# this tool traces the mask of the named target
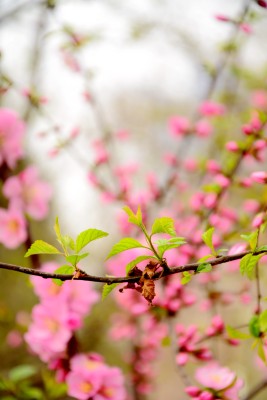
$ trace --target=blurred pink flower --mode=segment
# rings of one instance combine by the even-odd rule
[[[184,117],[178,116],[174,116],[170,118],[168,123],[169,125],[169,129],[172,136],[181,136],[188,132],[190,128],[190,124],[188,119]]]
[[[23,243],[27,238],[26,220],[19,210],[14,209],[14,206],[9,209],[5,209],[1,208],[0,211],[0,242],[8,248],[13,249],[17,247]]]
[[[21,172],[16,176],[8,178],[3,187],[3,192],[6,197],[11,200],[11,204],[25,212],[35,219],[40,220],[46,217],[48,213],[48,201],[50,200],[52,193],[51,187],[47,183],[40,180],[39,181],[38,172],[36,168],[31,165]]]
[[[110,367],[105,364],[101,356],[93,353],[91,354],[78,354],[73,357],[70,364],[70,368],[71,370],[67,376],[68,393],[79,400],[86,400],[91,397],[95,400],[126,400],[126,393],[124,387],[124,380],[121,371],[117,368]]]
[[[53,302],[49,308],[48,305],[40,304],[35,306],[32,313],[33,321],[29,328],[28,332],[25,335],[25,340],[33,352],[39,355],[40,359],[45,362],[50,362],[64,354],[68,342],[72,336],[72,332],[69,325],[69,317],[67,308],[65,304],[61,302],[57,302],[56,308]]]
[[[241,379],[236,380],[236,376],[234,372],[227,368],[219,366],[216,362],[211,362],[205,366],[197,369],[195,377],[197,381],[205,387],[212,389],[216,391],[223,391],[226,398],[233,400],[238,400],[238,392],[242,385],[243,384]],[[234,385],[230,388],[228,388],[230,385]],[[229,389],[225,390],[227,388]]]
[[[9,168],[13,169],[16,165],[17,160],[18,160],[23,156],[22,141],[24,135],[25,127],[24,123],[12,109],[1,108],[0,111],[0,165],[6,162]]]
[[[224,114],[225,112],[225,108],[222,104],[211,101],[204,101],[200,106],[199,111],[201,115],[206,116],[219,116]]]

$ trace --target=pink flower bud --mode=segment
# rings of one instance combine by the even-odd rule
[[[189,358],[188,354],[186,353],[179,353],[178,355],[177,353],[176,359],[176,363],[179,365],[184,365],[188,362]]]
[[[254,182],[258,183],[263,184],[267,183],[267,172],[263,171],[256,171],[258,172],[254,172],[251,174],[251,178]]]
[[[251,125],[250,124],[246,124],[242,126],[242,130],[244,134],[249,135],[251,135],[253,133],[253,129]]]
[[[215,102],[209,101],[204,101],[200,106],[199,111],[201,115],[206,116],[216,116],[223,115],[225,112],[225,107],[221,104]]]
[[[218,184],[223,188],[225,188],[229,186],[230,182],[229,178],[226,177],[222,174],[218,174],[220,175],[217,175],[215,179]]]
[[[216,173],[221,172],[221,168],[217,161],[215,160],[208,160],[206,168],[207,168],[207,172],[208,171],[211,173]]]
[[[252,227],[257,228],[258,228],[263,224],[265,219],[264,216],[265,218],[265,213],[261,213],[257,214],[254,218],[252,222]]]
[[[217,14],[216,16],[215,14],[215,19],[222,22],[228,22],[230,21],[229,17],[226,16],[221,14]]]
[[[174,116],[169,119],[169,129],[173,137],[174,136],[181,136],[188,132],[190,128],[190,124],[187,118],[178,116]]]
[[[209,136],[212,132],[213,128],[211,124],[206,120],[203,119],[198,121],[195,126],[196,134],[200,137],[205,137]]]
[[[214,396],[209,392],[205,391],[201,393],[199,397],[199,400],[214,400]]]
[[[257,0],[257,3],[260,7],[267,8],[267,2],[264,0]]]
[[[189,396],[194,397],[199,395],[200,393],[200,389],[197,387],[191,386],[189,386],[185,388],[185,391]]]
[[[241,30],[245,33],[250,34],[252,33],[252,29],[250,25],[246,23],[241,23],[239,26]]]
[[[239,147],[237,143],[233,141],[229,141],[231,142],[227,142],[225,147],[226,147],[227,150],[231,152],[235,152],[239,151]]]

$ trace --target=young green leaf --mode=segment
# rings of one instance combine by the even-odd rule
[[[263,343],[262,339],[260,339],[262,338],[258,339],[258,355],[262,361],[266,364],[266,359]]]
[[[108,236],[108,233],[105,232],[97,229],[87,229],[79,234],[76,240],[76,251],[78,254],[81,250],[82,249],[91,242],[100,238],[102,238]]]
[[[255,249],[257,250],[254,251],[266,251],[267,253],[267,245],[262,245],[264,246],[261,246]]]
[[[147,250],[147,247],[143,246],[140,242],[135,239],[131,238],[124,238],[122,239],[112,247],[111,251],[108,256],[107,259],[111,258],[113,256],[130,249],[137,248],[146,248]]]
[[[140,208],[139,206],[136,215],[128,206],[124,206],[123,209],[125,211],[129,218],[128,221],[133,224],[138,226],[141,227],[142,223],[142,213]]]
[[[212,267],[210,263],[201,263],[197,268],[196,272],[199,273],[204,273],[212,271]]]
[[[118,284],[119,283],[107,284],[108,283],[104,284],[102,292],[102,300],[104,300],[111,292]]]
[[[216,256],[216,252],[213,245],[213,239],[214,227],[212,227],[207,230],[207,231],[202,234],[202,238],[204,242],[210,249],[213,256]]]
[[[248,339],[252,336],[248,334],[240,331],[236,329],[229,326],[226,326],[226,330],[229,337],[233,339]]]
[[[67,265],[63,265],[54,271],[55,274],[71,275],[73,274],[75,270],[73,266]],[[59,279],[54,279],[52,280],[56,285],[61,286],[64,282]]]
[[[70,248],[71,250],[75,250],[75,243],[73,239],[68,235],[65,235],[61,236],[61,243],[64,249],[65,247],[65,249]]]
[[[172,237],[174,238],[166,239],[160,239],[156,241],[155,242],[155,243],[157,246],[158,253],[161,258],[162,258],[164,254],[167,250],[179,247],[187,242],[185,240],[183,237]]]
[[[258,237],[259,231],[257,230],[249,234],[242,234],[241,237],[242,238],[248,242],[250,246],[251,250],[251,251],[255,251],[258,241]]]
[[[213,255],[211,254],[207,254],[209,255],[206,255],[199,259],[197,262],[200,263],[204,262],[209,259],[213,257]]]
[[[191,275],[190,272],[186,271],[184,272],[183,272],[182,276],[183,274],[183,276],[181,280],[181,284],[184,285],[191,281],[192,277],[192,273]]]
[[[59,220],[57,216],[55,222],[54,226],[54,230],[56,234],[58,240],[61,244],[61,232],[59,222]]]
[[[128,274],[131,270],[134,267],[139,263],[145,260],[152,259],[157,260],[156,257],[149,255],[143,255],[145,256],[141,256],[137,257],[126,265],[126,272],[127,276]]]
[[[249,330],[252,336],[257,338],[260,337],[260,332],[261,334],[260,327],[259,317],[258,315],[254,315],[251,319],[249,323]]]
[[[261,332],[267,332],[267,310],[265,310],[260,314],[259,319],[260,328]]]
[[[85,253],[81,254],[75,254],[67,256],[66,257],[66,261],[71,262],[69,263],[73,265],[74,266],[76,266],[79,261],[83,259],[89,255],[89,253]]]
[[[33,375],[37,373],[37,368],[34,366],[27,364],[22,364],[11,369],[8,375],[9,375],[9,379],[13,382],[18,382],[25,379],[29,378]]]
[[[246,274],[249,279],[252,279],[254,276],[254,270],[256,265],[259,260],[263,255],[263,254],[258,255],[248,254],[241,259],[240,264],[240,271],[242,275]]]
[[[36,240],[31,246],[26,253],[24,257],[28,257],[32,255],[39,254],[62,254],[57,248],[50,244],[42,240]]]
[[[161,233],[165,233],[170,235],[172,236],[176,236],[175,228],[174,225],[174,221],[172,218],[168,217],[163,217],[155,220],[152,227],[152,231],[151,236],[155,234]]]

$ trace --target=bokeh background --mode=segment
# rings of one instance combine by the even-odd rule
[[[252,33],[237,30],[235,25],[217,21],[215,16],[221,14],[236,18],[249,2],[224,0],[142,0],[84,0],[38,1],[0,0],[0,40],[2,85],[11,87],[1,100],[1,106],[13,108],[27,121],[25,148],[28,162],[38,166],[42,178],[49,182],[53,190],[50,216],[44,221],[30,223],[31,238],[53,241],[53,220],[58,216],[64,232],[74,236],[87,227],[95,227],[111,232],[110,238],[100,244],[96,243],[91,252],[91,263],[85,262],[83,268],[99,275],[103,273],[104,256],[119,236],[116,219],[123,202],[101,203],[101,193],[89,184],[88,174],[94,163],[95,152],[91,141],[109,136],[110,132],[128,132],[131,140],[124,142],[119,140],[111,144],[111,153],[120,166],[129,163],[141,165],[134,179],[137,197],[145,185],[144,176],[150,171],[155,171],[160,182],[164,182],[169,168],[162,162],[162,154],[172,149],[173,141],[168,132],[168,119],[173,115],[185,115],[193,118],[199,104],[212,91],[212,97],[239,98],[234,107],[239,108],[246,102],[251,88],[266,84],[267,58],[267,12],[251,2]],[[27,319],[36,300],[27,276],[0,270],[0,369],[4,374],[18,363],[33,363],[41,366],[36,357],[29,355],[23,345],[14,350],[7,343],[8,332],[16,327],[18,311]],[[110,342],[106,333],[111,323],[109,317],[116,306],[111,299],[96,306],[80,335],[86,349],[102,352],[109,362],[126,368],[121,355],[121,346]],[[182,383],[175,370],[171,349],[163,349],[158,364],[158,390],[151,398],[156,400],[164,396],[170,400],[176,400]],[[195,158],[201,161],[203,153],[212,151],[211,146],[195,144],[194,139],[188,139],[180,152],[182,158]],[[21,265],[30,265],[23,257],[26,249],[22,246],[14,252],[0,246],[0,260]],[[35,107],[25,94],[31,88],[44,99],[43,107]],[[227,58],[222,49],[233,38],[238,39],[239,49]],[[104,165],[101,174],[108,187],[113,187],[112,172]],[[252,370],[242,371],[252,383],[256,379]],[[78,136],[67,146],[64,141],[76,131]],[[211,72],[218,67],[223,69],[215,81]],[[74,34],[80,35],[85,41],[77,45],[73,39]],[[197,185],[200,178],[196,176],[191,185]],[[242,66],[243,75],[234,67]],[[226,137],[231,140],[231,132],[225,132]],[[168,195],[163,206],[168,208]],[[238,357],[232,363],[238,365]],[[224,360],[231,358],[228,353]]]

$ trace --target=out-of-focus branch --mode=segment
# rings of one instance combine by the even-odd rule
[[[267,380],[264,380],[261,382],[250,391],[243,399],[244,400],[251,400],[258,394],[262,391],[267,388]]]

